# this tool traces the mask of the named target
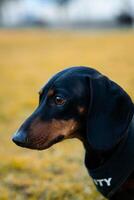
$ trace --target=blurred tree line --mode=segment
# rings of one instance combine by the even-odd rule
[[[121,6],[121,10],[117,18],[117,21],[121,24],[132,25],[133,23],[133,14],[132,14],[133,12],[131,8],[131,0],[122,0]],[[47,2],[56,3],[59,7],[59,11],[62,12],[62,16],[66,18],[67,16],[67,7],[71,1],[74,1],[72,0],[42,0],[42,2]],[[23,0],[0,0],[0,25],[2,22],[2,17],[4,12],[9,12],[6,10],[4,10],[4,5],[8,3],[14,2],[18,3],[16,2],[22,1],[23,3]],[[81,1],[82,3],[82,0]]]
[[[53,0],[53,2],[55,2],[60,6],[65,6],[71,1],[73,0]],[[9,2],[10,1],[14,1],[12,0],[0,0],[0,8],[2,8],[3,4]],[[13,0],[16,1],[21,1],[19,0]]]
[[[8,3],[9,2],[14,0],[0,0],[0,26],[2,23],[2,16],[3,18],[2,13],[4,12],[3,8],[4,10],[4,4]],[[18,0],[16,0],[16,1],[17,1]]]
[[[58,5],[62,7],[64,7],[71,1],[73,0],[55,0]]]
[[[2,14],[4,11],[4,5],[8,3],[9,2],[13,2],[17,1],[15,2],[22,1],[24,0],[0,0],[0,25],[2,22]],[[65,12],[65,9],[69,2],[73,0],[49,0],[55,3],[62,9],[63,9],[63,12]],[[44,2],[47,0],[43,0]],[[46,1],[49,2],[48,0]]]

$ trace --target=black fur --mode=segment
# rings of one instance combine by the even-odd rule
[[[30,133],[32,125],[35,119],[39,119],[41,123],[48,123],[52,121],[52,119],[61,121],[62,120],[67,121],[71,119],[78,123],[78,128],[71,137],[75,137],[80,139],[83,143],[85,148],[86,154],[86,167],[90,169],[96,168],[104,164],[114,153],[125,137],[125,134],[129,126],[133,116],[134,110],[134,106],[132,101],[128,94],[118,85],[97,71],[91,68],[85,67],[72,67],[60,72],[50,79],[47,84],[43,87],[41,92],[39,106],[35,111],[23,124],[18,131],[13,137],[13,140],[17,145],[33,149],[38,149],[37,143],[31,139],[33,133]],[[124,188],[125,183],[113,196],[110,200],[130,200],[134,199],[134,190],[130,188]],[[61,135],[57,135],[57,137],[51,141],[49,141],[49,145],[44,146],[39,149],[45,149],[49,147],[53,144],[67,138],[61,132]],[[56,105],[55,100],[56,95],[62,97],[66,102],[62,105]],[[48,97],[48,93],[51,88],[54,92],[53,96]],[[127,181],[133,179],[133,175],[130,176]],[[79,109],[80,108],[84,109],[81,113]]]

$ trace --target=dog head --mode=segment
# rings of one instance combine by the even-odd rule
[[[58,142],[68,138],[73,138],[86,139],[92,147],[98,150],[106,150],[112,148],[122,138],[132,116],[133,112],[133,104],[129,96],[116,84],[95,70],[87,67],[72,67],[74,68],[69,68],[60,72],[50,79],[48,83],[39,91],[39,105],[32,115],[25,121],[13,137],[13,141],[18,145],[24,147],[41,150],[46,149]]]

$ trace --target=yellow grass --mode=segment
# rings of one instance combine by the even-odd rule
[[[84,157],[84,151],[81,143],[76,140],[69,140],[56,145],[48,150],[40,152],[20,148],[14,145],[11,141],[11,136],[27,116],[33,111],[37,104],[38,100],[38,90],[54,73],[69,66],[78,65],[85,65],[94,67],[107,75],[125,88],[134,100],[134,32],[126,31],[122,32],[105,33],[73,32],[43,31],[39,30],[5,31],[0,31],[0,121],[0,131],[1,137],[0,144],[0,200],[12,199],[21,200],[37,200],[99,200],[103,199],[97,192],[88,176],[83,163]]]

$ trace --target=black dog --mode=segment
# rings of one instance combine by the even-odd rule
[[[107,198],[113,200],[134,200],[134,183],[133,179],[134,159],[134,105],[130,98],[122,88],[102,74],[95,70],[87,67],[72,67],[58,73],[41,89],[40,94],[39,106],[35,111],[23,124],[18,131],[13,137],[13,141],[19,146],[28,148],[41,150],[46,149],[56,143],[68,138],[77,138],[81,140],[85,148],[86,153],[85,160],[85,164],[91,177],[93,178],[94,183],[99,191]]]

